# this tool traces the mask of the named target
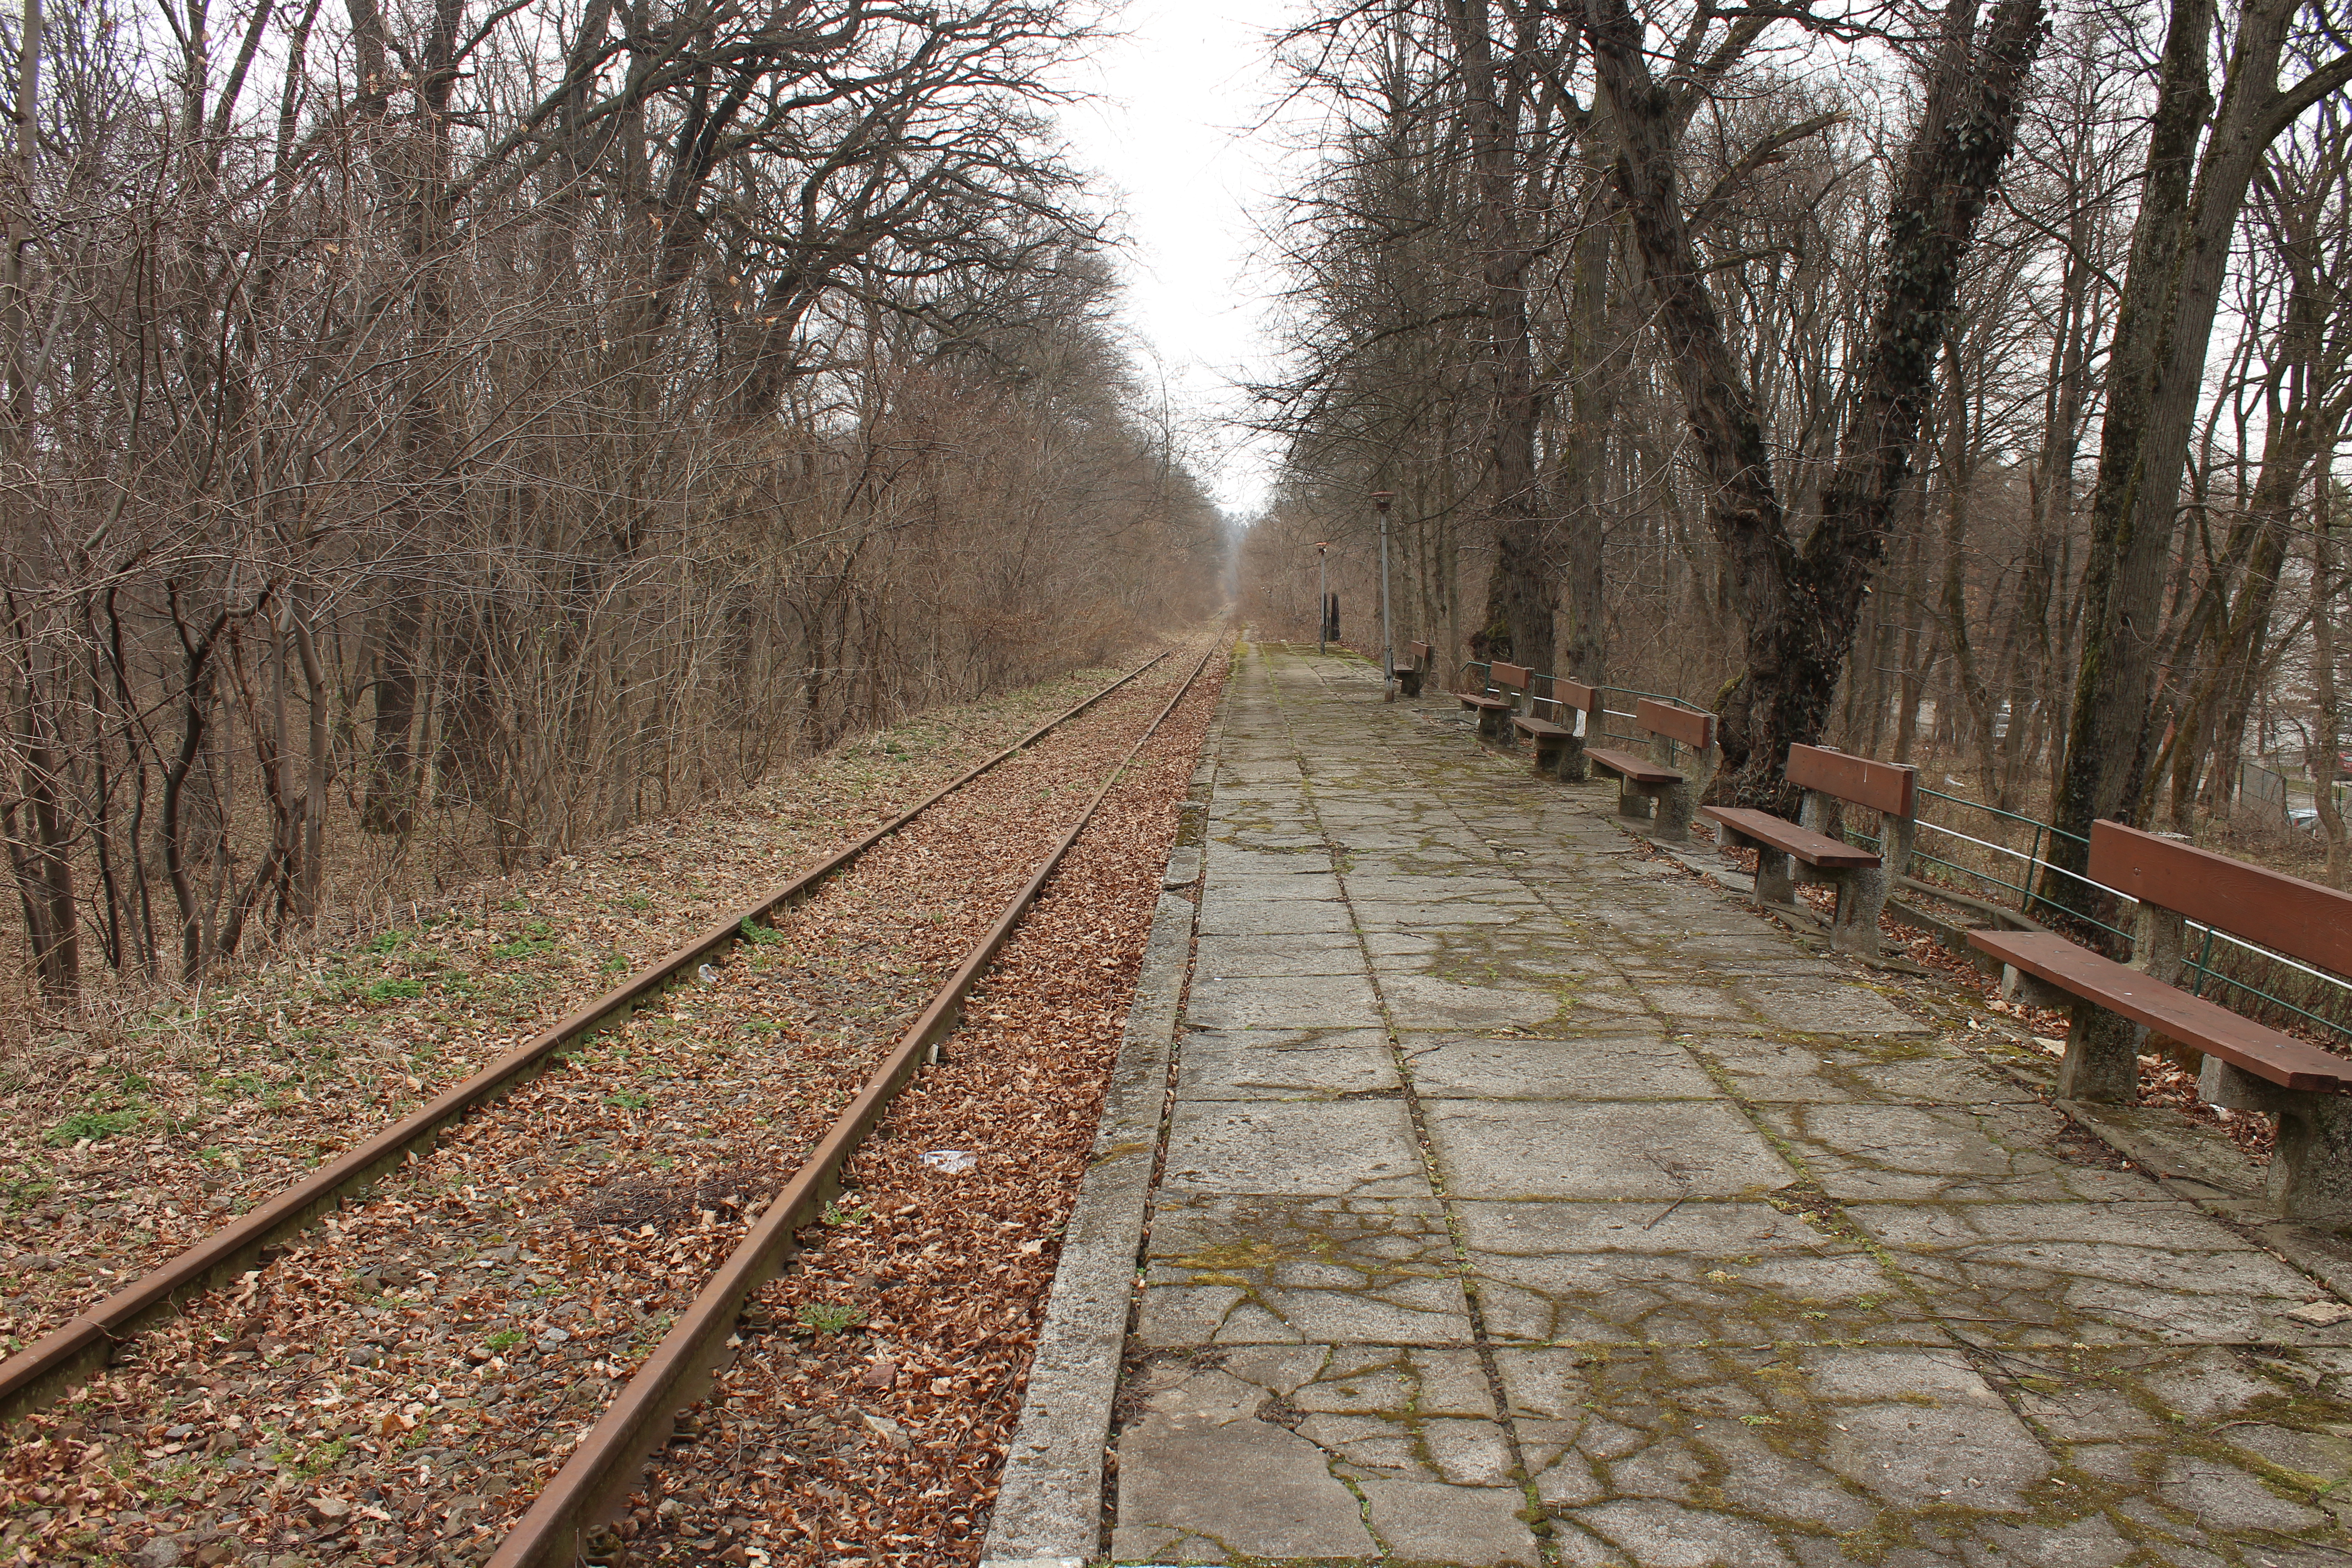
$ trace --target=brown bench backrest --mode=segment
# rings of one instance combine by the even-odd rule
[[[1717,716],[1643,699],[1637,701],[1635,717],[1638,724],[1654,734],[1663,734],[1701,752],[1714,745]]]
[[[2144,901],[2338,973],[2352,973],[2352,895],[2103,819],[2093,824],[2088,868],[2090,879]]]
[[[1796,744],[1790,749],[1785,773],[1790,784],[1899,817],[1915,816],[1916,770],[1909,765],[1893,764],[1823,748]]]
[[[1490,683],[1497,688],[1525,691],[1530,683],[1532,673],[1530,668],[1497,661],[1490,666]]]
[[[1590,715],[1598,713],[1601,693],[1598,689],[1556,676],[1551,681],[1552,700],[1567,710],[1583,711]]]
[[[1430,644],[1416,641],[1408,644],[1409,652],[1416,661],[1425,659],[1431,655],[1432,649]]]

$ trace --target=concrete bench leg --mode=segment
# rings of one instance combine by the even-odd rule
[[[1481,710],[1478,723],[1478,733],[1481,738],[1501,742],[1505,740],[1507,711],[1503,710]]]
[[[2071,1021],[2065,1053],[2061,1061],[2056,1089],[2059,1097],[2094,1102],[2131,1104],[2137,1100],[2137,1049],[2146,1031],[2130,1021],[2084,1000],[2012,965],[2004,965],[2001,987],[2002,997],[2041,1007],[2066,1010]]]
[[[2269,1173],[2269,1194],[2288,1217],[2336,1232],[2352,1229],[2352,1098],[2285,1089],[2209,1055],[2200,1074],[2200,1096],[2207,1102],[2230,1109],[2263,1111],[2278,1118],[2278,1137]]]
[[[1755,878],[1755,892],[1758,902],[1789,904],[1795,902],[1795,886],[1792,870],[1792,858],[1786,852],[1760,843],[1756,843],[1757,868]]]
[[[1688,841],[1693,811],[1692,790],[1687,781],[1667,785],[1658,796],[1654,836],[1659,840],[1676,843]]]
[[[1617,808],[1619,815],[1635,821],[1647,820],[1650,815],[1650,798],[1631,782],[1621,779]]]
[[[1880,915],[1887,892],[1887,879],[1884,868],[1855,868],[1836,879],[1837,902],[1831,931],[1832,949],[1875,958],[1881,951]]]
[[[1539,737],[1534,741],[1534,768],[1539,773],[1554,773],[1559,766],[1563,742],[1557,737]]]
[[[2127,1019],[2081,999],[2072,999],[2068,1009],[2071,1024],[2066,1048],[2060,1066],[2056,1088],[2059,1097],[2092,1102],[2131,1104],[2137,1097],[2137,1031]]]
[[[1580,736],[1570,736],[1562,739],[1556,766],[1557,774],[1563,782],[1580,784],[1589,782],[1590,771],[1585,753],[1584,739]]]
[[[1402,694],[1408,699],[1418,698],[1422,692],[1423,672],[1416,668],[1399,668],[1396,673]]]

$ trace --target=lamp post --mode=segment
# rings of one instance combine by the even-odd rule
[[[1381,611],[1383,653],[1384,700],[1393,701],[1395,693],[1395,679],[1391,617],[1389,575],[1389,514],[1394,492],[1378,491],[1371,496],[1379,516],[1381,566]]]
[[[1318,542],[1316,546],[1318,552],[1318,657],[1328,652],[1326,645],[1329,628],[1328,582],[1328,542]]]

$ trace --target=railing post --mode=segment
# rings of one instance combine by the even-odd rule
[[[2201,995],[2202,984],[2209,973],[2210,960],[2216,936],[2214,929],[2210,926],[2194,968],[2196,977],[2191,989],[2192,996]]]
[[[2033,844],[2028,857],[2028,868],[2021,889],[2020,914],[2029,913],[2034,898],[2033,889],[2038,877],[2039,850],[2042,840],[2043,826],[2037,822],[2034,826]]]
[[[1390,598],[1389,570],[1389,514],[1394,493],[1386,490],[1374,492],[1372,498],[1378,512],[1379,529],[1381,584],[1381,615],[1383,658],[1384,700],[1393,700],[1395,694],[1395,672]]]
[[[1328,653],[1328,641],[1330,631],[1328,584],[1328,541],[1317,544],[1318,554],[1318,657]]]

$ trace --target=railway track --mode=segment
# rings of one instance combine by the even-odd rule
[[[352,1505],[306,1481],[352,1444],[446,1455],[483,1513],[521,1516],[495,1562],[575,1562],[582,1533],[627,1489],[725,1344],[744,1296],[790,1258],[795,1231],[821,1217],[844,1162],[957,1021],[971,985],[1116,782],[1205,668],[1209,649],[1128,745],[1127,703],[1087,714],[1163,663],[1164,655],[1057,716],[863,840],[656,964],[0,1367],[0,1408],[16,1415],[97,1373],[126,1346],[222,1428],[200,1447],[193,1421],[99,1436],[140,1442],[150,1463],[238,1446],[240,1427],[282,1426],[286,1500],[333,1525]],[[330,1367],[313,1346],[245,1333],[247,1308],[289,1290],[339,1297],[368,1324]],[[1118,755],[1073,821],[1065,780],[1007,764],[1054,749]],[[857,886],[869,858],[895,859],[894,877],[961,883],[911,911]],[[510,1364],[530,1359],[568,1369],[561,1398],[539,1388],[514,1423],[496,1418]],[[1057,834],[1042,863],[1013,862],[954,819],[961,805],[993,789],[987,821],[1023,844]],[[683,1077],[702,1125],[682,1127],[632,1083]],[[1019,884],[960,962],[946,965],[946,934],[967,930],[1008,881]],[[214,1379],[192,1354],[176,1379],[169,1367],[208,1331],[204,1347],[255,1376]],[[869,1037],[907,1014],[943,967],[947,977],[876,1062]],[[782,1049],[747,1047],[711,1025],[730,1016]],[[451,1291],[446,1280],[478,1268],[487,1289]],[[730,1152],[726,1161],[690,1159],[697,1140]],[[318,1419],[308,1410],[341,1406],[364,1420]],[[462,1369],[416,1388],[419,1373],[436,1364]],[[488,1468],[468,1463],[495,1442],[509,1445]],[[381,1181],[386,1192],[343,1213],[341,1206]],[[571,1457],[543,1487],[535,1483],[551,1456]],[[582,1173],[580,1160],[631,1174]]]

